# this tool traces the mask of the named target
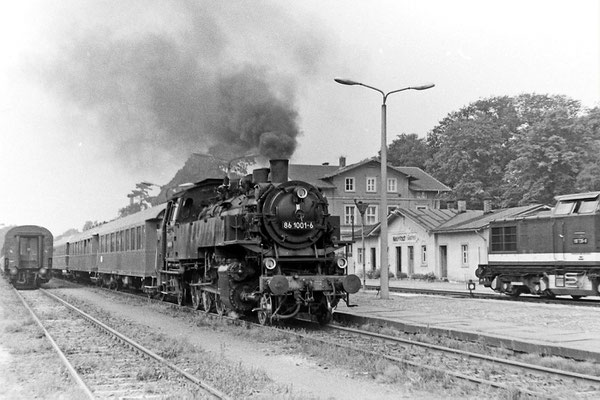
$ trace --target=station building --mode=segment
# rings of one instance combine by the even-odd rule
[[[433,274],[437,278],[443,278],[453,281],[466,281],[476,279],[475,274],[478,264],[486,263],[490,220],[524,215],[544,207],[540,205],[525,206],[492,211],[490,202],[486,202],[482,210],[466,210],[466,202],[458,201],[456,207],[442,208],[439,195],[452,190],[419,168],[388,166],[388,176],[386,188],[388,207],[388,256],[389,270],[395,277]],[[378,187],[381,164],[376,156],[347,166],[345,157],[340,157],[338,165],[311,165],[289,164],[289,179],[309,182],[320,189],[329,201],[329,213],[341,216],[341,239],[354,242],[349,255],[350,272],[361,275],[365,272],[379,270],[380,257],[379,207],[382,189]],[[364,209],[363,215],[359,212],[358,201]]]

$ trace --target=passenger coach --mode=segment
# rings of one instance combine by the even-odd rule
[[[156,278],[155,261],[156,263],[157,233],[165,208],[163,204],[101,225],[69,237],[59,240],[55,245],[55,270],[63,271],[61,275],[81,280],[90,280],[106,286],[117,288],[124,287],[141,288],[152,283]]]
[[[562,295],[569,295],[575,298],[598,295],[598,287],[600,280],[600,191],[587,193],[556,196],[556,206],[550,211],[544,211],[521,217],[493,221],[490,226],[488,265],[479,265],[476,273],[481,283],[495,291],[515,296],[524,293],[549,296]]]
[[[53,235],[49,230],[43,227],[32,225],[16,226],[9,230],[5,236],[5,241],[1,251],[1,255],[0,264],[5,275],[12,284],[17,288],[37,288],[41,283],[45,283],[50,279],[53,257]]]

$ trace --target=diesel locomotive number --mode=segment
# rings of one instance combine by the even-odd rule
[[[588,243],[588,239],[586,238],[574,238],[573,241],[574,244],[586,244]]]
[[[311,221],[305,222],[307,221],[283,221],[283,229],[290,230],[300,230],[313,229],[315,224]]]

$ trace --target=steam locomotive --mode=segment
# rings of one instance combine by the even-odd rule
[[[600,192],[556,196],[556,205],[551,211],[540,211],[527,216],[493,221],[490,226],[488,265],[479,265],[476,274],[482,284],[496,291],[513,296],[528,293],[550,297],[558,295],[569,295],[577,299],[583,296],[597,296],[600,279]]]
[[[301,181],[288,181],[288,160],[271,160],[270,167],[257,169],[233,185],[227,178],[222,183],[210,178],[176,194],[168,203],[158,237],[157,284],[145,287],[146,291],[177,297],[179,303],[189,296],[194,307],[223,313],[227,310],[237,314],[257,313],[260,323],[264,324],[305,314],[315,317],[323,325],[331,320],[333,310],[341,299],[348,301],[348,295],[358,292],[361,280],[355,275],[347,275],[348,262],[340,241],[340,217],[329,215],[327,201],[316,187]]]
[[[345,243],[340,242],[340,217],[329,215],[327,201],[316,187],[306,182],[288,180],[288,160],[272,160],[269,168],[260,168],[239,180],[219,179],[206,179],[173,194],[167,203],[93,228],[57,242],[55,249],[55,268],[65,275],[93,281],[114,288],[127,287],[145,291],[149,296],[175,300],[180,304],[191,303],[194,308],[221,314],[256,314],[262,324],[306,315],[325,325],[331,320],[333,310],[340,300],[349,302],[349,295],[360,290],[360,278],[348,273]]]
[[[0,254],[0,261],[1,269],[13,286],[20,289],[25,289],[38,288],[40,284],[48,282],[51,276],[52,261],[53,253],[53,236],[49,230],[43,227],[32,225],[16,226],[9,230],[5,236],[5,241]]]

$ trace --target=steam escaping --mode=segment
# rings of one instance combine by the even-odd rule
[[[61,46],[60,55],[44,69],[43,81],[64,99],[86,113],[99,125],[100,137],[89,138],[104,146],[121,164],[135,168],[159,167],[165,163],[177,164],[194,152],[208,152],[221,158],[256,152],[266,158],[289,158],[295,150],[299,133],[296,99],[299,80],[317,72],[325,44],[314,26],[293,19],[273,4],[260,2],[258,7],[252,2],[133,2],[89,3],[85,5],[82,20],[90,20],[85,29],[76,29]],[[83,138],[93,133],[81,132]]]

